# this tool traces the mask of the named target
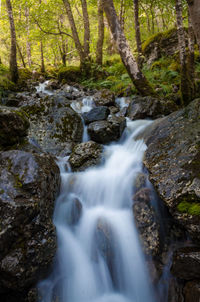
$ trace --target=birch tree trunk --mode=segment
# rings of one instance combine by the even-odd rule
[[[98,0],[98,38],[96,50],[96,62],[98,65],[102,65],[103,57],[103,51],[104,33],[104,24],[103,7],[102,0]]]
[[[193,28],[197,41],[198,46],[200,52],[200,0],[187,0],[189,8],[189,10],[191,18]]]
[[[143,74],[138,65],[138,64],[133,56],[129,45],[121,28],[116,12],[114,7],[113,0],[102,0],[103,4],[104,11],[105,11],[108,22],[119,53],[121,57],[123,63],[126,68],[129,75],[133,83],[139,92],[143,95],[153,95],[155,94],[152,88]]]
[[[66,11],[70,25],[74,41],[75,45],[79,55],[80,59],[81,66],[82,65],[83,65],[85,61],[85,54],[79,38],[77,30],[74,19],[71,8],[70,4],[68,0],[63,0],[63,2],[65,6]]]
[[[182,1],[180,0],[176,0],[176,8],[177,28],[178,34],[179,52],[180,56],[181,72],[181,90],[182,100],[185,105],[186,105],[192,100],[193,96],[191,79],[189,79],[187,67],[187,55],[186,50],[185,33],[183,25],[182,8]]]
[[[41,40],[40,45],[41,59],[41,72],[44,73],[45,73],[45,69],[44,58],[43,43]]]
[[[10,66],[11,80],[16,83],[17,82],[19,77],[18,73],[17,58],[17,51],[16,34],[14,20],[12,8],[11,2],[10,0],[6,0],[7,14],[8,12],[9,21],[10,25],[11,41],[10,61]]]
[[[87,6],[87,1],[85,0],[81,0],[83,16],[84,28],[84,48],[85,58],[89,58],[90,50],[90,26],[88,13]]]
[[[29,40],[30,38],[30,28],[29,13],[29,9],[27,6],[25,9],[26,25],[27,38],[26,47],[27,57],[28,61],[28,65],[30,68],[32,64],[31,53],[31,44]]]
[[[137,48],[138,54],[141,54],[142,53],[142,49],[141,36],[140,31],[139,14],[139,6],[138,4],[139,0],[133,0],[134,8],[134,13],[135,29],[135,33]]]

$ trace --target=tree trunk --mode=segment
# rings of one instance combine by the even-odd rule
[[[27,6],[25,9],[26,25],[27,38],[26,47],[27,57],[28,61],[28,65],[30,68],[32,64],[31,53],[31,44],[29,40],[30,38],[30,26],[29,22],[30,24],[29,17],[29,9]]]
[[[194,94],[195,96],[195,56],[194,52],[195,48],[194,49],[195,43],[195,37],[193,29],[192,24],[191,16],[189,10],[188,11],[188,69],[189,77],[192,83],[193,83]]]
[[[11,40],[11,44],[10,61],[10,66],[11,80],[16,83],[18,79],[19,75],[18,74],[17,57],[17,51],[16,38],[16,34],[14,20],[12,9],[11,1],[10,0],[6,0],[6,4],[9,20],[10,26]]]
[[[139,57],[142,55],[142,49],[141,36],[140,31],[139,14],[139,6],[138,4],[139,0],[133,0],[134,6],[134,13],[135,29],[135,34],[136,40],[137,50]]]
[[[198,46],[200,52],[200,0],[187,0],[189,8],[189,10],[191,18],[193,28],[197,41]]]
[[[65,6],[66,11],[70,25],[74,41],[75,45],[79,55],[80,59],[81,66],[82,65],[83,65],[85,61],[85,54],[83,50],[83,48],[79,39],[78,33],[77,30],[74,19],[71,8],[70,4],[68,0],[63,0],[63,2]]]
[[[98,0],[98,38],[96,52],[96,62],[98,65],[102,65],[103,57],[103,51],[104,33],[104,22],[103,9],[102,0]]]
[[[45,69],[44,58],[43,46],[43,42],[41,40],[40,44],[41,58],[41,72],[44,73],[45,73]]]
[[[183,25],[182,8],[182,1],[180,0],[176,0],[176,7],[177,27],[178,34],[179,50],[180,55],[181,73],[181,90],[182,100],[185,105],[187,105],[192,99],[193,98],[192,87],[193,86],[190,80],[188,75],[187,64],[187,55],[186,51],[185,34]]]
[[[89,58],[90,50],[90,26],[88,12],[87,8],[87,4],[86,0],[81,0],[83,16],[84,28],[84,49],[85,57],[88,58]]]
[[[18,52],[20,57],[24,68],[26,68],[26,64],[21,50],[18,43],[17,42],[17,46]]]
[[[104,9],[107,19],[116,44],[123,63],[126,68],[129,75],[133,83],[139,92],[143,95],[153,95],[155,94],[152,88],[149,84],[147,80],[141,71],[134,57],[133,56],[130,48],[123,32],[120,26],[120,24],[114,7],[113,0],[102,0]]]
[[[121,0],[120,9],[120,17],[119,15],[120,24],[123,31],[124,29],[124,23],[125,19],[124,21],[125,8],[125,4],[124,0]]]

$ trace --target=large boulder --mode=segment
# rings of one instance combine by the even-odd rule
[[[105,89],[101,90],[97,92],[93,95],[94,101],[96,106],[114,106],[115,104],[115,97],[114,93],[109,90]]]
[[[82,171],[89,167],[94,166],[100,163],[101,161],[102,154],[103,150],[102,146],[92,141],[88,141],[88,142],[81,143],[76,145],[73,149],[71,154],[69,158],[69,162],[73,171]]]
[[[110,142],[118,140],[121,136],[126,126],[126,121],[124,117],[120,117],[110,116],[107,121],[99,121],[89,124],[88,129],[88,133],[93,141],[103,144],[110,143]]]
[[[171,270],[172,274],[177,277],[181,279],[186,280],[200,279],[200,247],[183,247],[185,248],[180,248],[173,253],[173,260]]]
[[[78,143],[82,142],[83,126],[81,118],[70,106],[71,101],[64,97],[58,96],[47,96],[42,99],[38,99],[31,102],[23,105],[23,110],[26,111],[29,116],[31,124],[29,130],[29,138],[33,138],[37,141],[44,151],[59,155],[63,152],[65,154],[70,151],[74,143]]]
[[[172,101],[168,100],[164,100],[156,98],[150,96],[144,97],[139,96],[135,96],[131,101],[128,107],[127,112],[127,117],[128,117],[132,120],[143,119],[147,118],[154,119],[167,115],[177,110],[178,108],[176,104]]]
[[[17,301],[22,302],[26,301],[27,295],[30,288],[34,287],[40,279],[45,277],[52,262],[56,248],[56,239],[55,230],[52,221],[52,217],[54,206],[54,202],[59,190],[60,180],[59,169],[54,160],[50,155],[24,152],[24,151],[13,150],[0,153],[0,253],[0,300],[7,302]]]
[[[164,32],[160,32],[152,36],[143,43],[142,48],[144,56],[146,61],[149,65],[156,60],[157,60],[163,56],[169,57],[169,56],[173,57],[172,56],[179,51],[177,30],[178,29],[174,28]],[[187,42],[187,37],[186,39],[186,44]],[[186,30],[185,33],[187,34]]]
[[[92,122],[102,120],[106,120],[110,112],[108,108],[109,107],[103,106],[98,106],[100,107],[96,107],[89,111],[90,112],[83,113],[83,117],[86,125],[87,124],[88,124]]]
[[[0,148],[2,147],[6,147],[11,146],[18,143],[21,143],[27,135],[29,126],[29,122],[27,118],[27,115],[22,111],[0,106]]]
[[[200,99],[196,99],[185,108],[174,113],[158,121],[151,127],[151,131],[147,130],[148,135],[144,135],[146,143],[148,147],[145,155],[144,162],[149,171],[149,176],[160,197],[164,201],[175,220],[183,225],[193,239],[199,242],[200,238],[200,134]]]
[[[160,226],[158,220],[156,216],[157,216],[155,211],[151,205],[151,201],[152,197],[151,194],[151,190],[147,188],[143,188],[135,194],[133,198],[134,199],[133,210],[136,225],[138,229],[140,237],[145,254],[151,256],[155,256],[159,254],[161,246],[160,241]]]

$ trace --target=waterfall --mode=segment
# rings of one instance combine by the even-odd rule
[[[136,135],[151,123],[150,121],[128,121],[126,130],[121,141],[104,147],[104,154],[105,160],[103,165],[78,173],[66,172],[65,169],[67,158],[57,161],[60,167],[62,183],[60,195],[57,200],[54,215],[54,223],[56,227],[58,247],[52,275],[38,285],[42,297],[40,301],[45,302],[52,302],[56,301],[63,302],[156,302],[150,283],[144,257],[141,249],[138,234],[136,229],[132,210],[134,182],[138,174],[142,169],[142,160],[146,147],[143,141],[134,139]]]

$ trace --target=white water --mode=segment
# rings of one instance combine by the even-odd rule
[[[132,197],[134,180],[142,169],[142,159],[146,147],[143,141],[135,141],[134,137],[151,123],[147,121],[128,121],[124,142],[105,147],[105,164],[99,167],[93,168],[81,173],[66,173],[64,167],[67,162],[63,159],[59,161],[62,181],[61,192],[56,204],[54,216],[54,222],[57,230],[58,246],[57,256],[54,267],[54,271],[51,277],[40,284],[40,290],[42,294],[42,302],[51,302],[55,301],[64,302],[155,302],[135,225],[132,210]],[[74,212],[74,202],[77,198],[82,204],[82,211],[81,218],[76,224],[72,224],[69,215]]]
[[[40,84],[37,86],[36,85],[36,90],[39,94],[40,92],[48,95],[52,95],[55,94],[51,91],[47,89],[46,88],[49,82],[50,81],[46,81],[42,83],[38,83]]]

